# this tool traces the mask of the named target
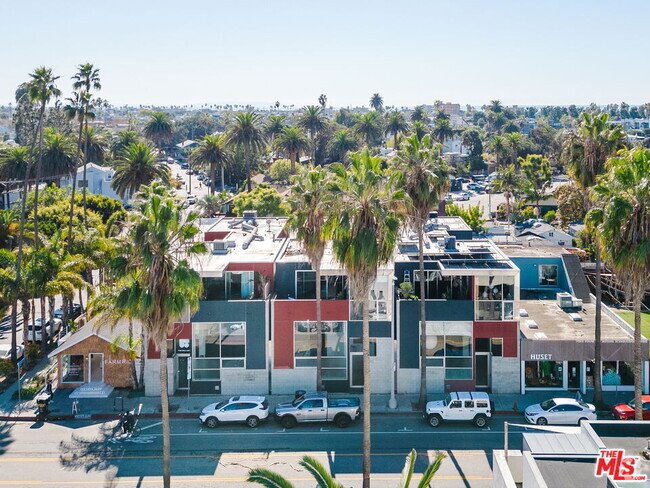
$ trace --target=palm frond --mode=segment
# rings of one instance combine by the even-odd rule
[[[333,477],[329,474],[322,464],[318,462],[315,458],[308,456],[304,456],[299,464],[307,470],[314,478],[320,488],[344,488],[341,484],[335,481]]]
[[[280,475],[269,470],[258,468],[256,468],[249,471],[247,482],[260,484],[267,488],[295,488],[293,484]]]

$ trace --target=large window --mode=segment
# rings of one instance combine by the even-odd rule
[[[347,345],[346,322],[323,321],[322,326],[322,376],[324,380],[341,379],[347,379]],[[296,367],[316,367],[317,341],[318,336],[316,322],[311,321],[294,322],[294,354]]]
[[[67,383],[73,383],[84,382],[84,355],[62,355],[62,382]]]
[[[347,277],[339,275],[332,275],[330,276],[321,276],[321,299],[326,300],[347,299]],[[315,271],[307,270],[298,270],[296,273],[296,299],[316,299],[316,288]]]
[[[254,298],[255,294],[255,277],[253,271],[229,271],[224,274],[224,277],[218,278],[203,278],[204,292],[203,300],[236,300]]]
[[[445,367],[445,379],[452,380],[461,380],[472,379],[473,370],[472,341],[472,324],[463,322],[452,323],[436,322],[427,322],[426,346],[427,356],[426,363],[428,367]]]
[[[370,320],[386,320],[390,318],[389,283],[389,277],[385,275],[379,275],[370,290],[368,298],[369,309],[368,311]],[[351,320],[363,320],[363,301],[355,300],[353,296],[350,305],[350,316]]]
[[[525,361],[525,386],[528,388],[559,388],[563,387],[563,361]]]
[[[431,270],[425,270],[425,299],[460,300],[471,300],[471,277],[465,276],[442,276],[439,271]],[[419,270],[415,270],[414,277],[413,294],[420,295],[420,275]]]
[[[514,320],[514,276],[477,276],[476,281],[476,320],[493,321]]]
[[[539,265],[539,285],[544,286],[557,286],[558,282],[558,265]]]
[[[225,368],[245,368],[246,340],[246,324],[242,322],[224,322],[222,323],[193,323],[193,339],[192,376],[195,381],[212,381],[220,379],[220,369]]]

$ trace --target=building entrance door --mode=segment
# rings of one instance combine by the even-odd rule
[[[90,353],[89,356],[90,372],[89,377],[91,382],[103,382],[103,353]]]
[[[363,387],[364,383],[363,360],[363,352],[350,351],[350,387],[356,388]]]
[[[581,362],[577,361],[568,361],[568,389],[581,389]]]
[[[177,355],[178,366],[177,370],[178,378],[178,390],[185,390],[189,388],[189,377],[188,365],[190,357],[186,355]]]
[[[475,369],[476,387],[485,388],[490,388],[490,361],[491,353],[485,353],[477,352],[475,356]]]

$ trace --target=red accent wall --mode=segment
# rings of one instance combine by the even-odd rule
[[[192,323],[176,323],[172,331],[168,335],[167,339],[192,339]],[[160,352],[157,347],[157,345],[150,338],[148,342],[147,355],[147,359],[160,359]]]
[[[204,239],[206,241],[222,240],[226,238],[231,232],[229,231],[213,231],[209,232],[205,232]]]
[[[517,357],[518,346],[519,330],[517,322],[478,322],[474,321],[474,338],[503,338],[503,357]]]
[[[278,300],[273,302],[274,307],[273,320],[274,366],[279,369],[285,368],[292,369],[294,364],[294,353],[293,349],[294,337],[294,322],[305,320],[316,321],[316,300]],[[321,304],[322,321],[349,321],[349,300],[323,300]]]

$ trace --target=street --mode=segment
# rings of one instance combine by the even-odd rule
[[[297,463],[303,454],[315,456],[347,487],[360,487],[362,426],[360,421],[344,431],[330,424],[301,425],[289,431],[272,421],[254,430],[238,425],[208,429],[193,419],[172,419],[172,481],[174,487],[205,486],[252,487],[244,481],[250,468],[263,467],[279,473],[291,480],[298,487],[314,487],[314,482]],[[137,438],[129,438],[115,433],[116,422],[10,423],[0,426],[0,486],[81,486],[134,487],[159,485],[161,477],[161,456],[162,434],[160,421],[153,419],[139,421],[143,433]],[[503,448],[503,421],[521,422],[523,417],[497,417],[488,428],[478,429],[467,423],[446,424],[436,429],[429,427],[419,416],[408,415],[377,416],[373,418],[372,453],[373,487],[392,487],[396,485],[407,453],[414,447],[419,452],[415,471],[420,474],[438,449],[448,454],[435,478],[437,487],[490,487],[492,483],[491,466],[493,449]],[[511,449],[521,449],[520,429],[512,428],[509,441]]]

